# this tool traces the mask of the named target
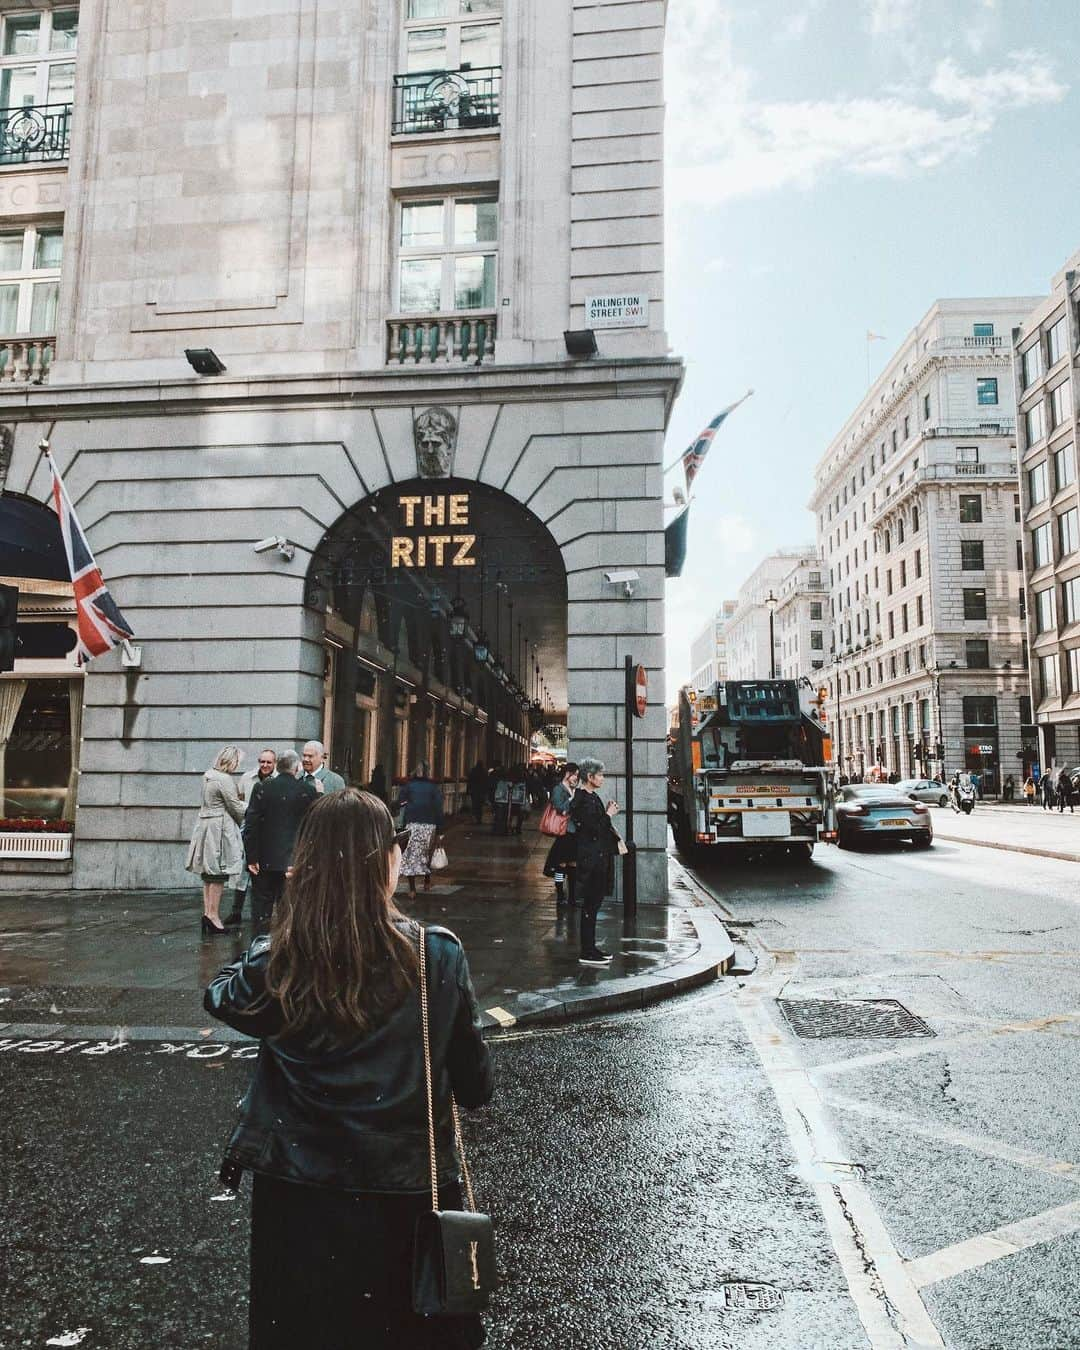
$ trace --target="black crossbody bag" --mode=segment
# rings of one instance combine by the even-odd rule
[[[438,1177],[433,1080],[430,1045],[426,955],[426,931],[421,926],[419,938],[419,982],[431,1173],[432,1209],[418,1218],[415,1229],[412,1280],[412,1305],[417,1314],[434,1317],[458,1317],[483,1312],[496,1282],[493,1227],[489,1216],[476,1211],[475,1199],[465,1154],[457,1105],[451,1096],[455,1143],[461,1167],[467,1211],[441,1211],[438,1207]]]

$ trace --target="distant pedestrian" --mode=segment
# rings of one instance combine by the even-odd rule
[[[482,761],[478,761],[469,771],[466,782],[467,793],[471,803],[472,812],[475,824],[479,826],[482,822],[483,809],[488,790],[488,774]]]
[[[599,948],[596,939],[597,917],[603,900],[614,888],[614,857],[618,849],[618,838],[610,821],[619,809],[613,799],[602,805],[598,792],[604,782],[605,770],[602,762],[592,757],[579,760],[579,785],[570,809],[570,817],[575,824],[577,840],[578,895],[581,906],[580,949],[579,964],[591,966],[607,966],[613,957]]]
[[[243,834],[248,866],[253,878],[253,911],[257,930],[265,932],[269,925],[276,905],[282,895],[301,821],[314,800],[320,795],[314,783],[298,779],[301,769],[299,757],[291,750],[281,754],[277,761],[277,776],[255,784],[244,820]]]
[[[385,804],[389,802],[387,781],[385,771],[381,763],[376,763],[372,772],[370,787],[370,793]]]
[[[1062,771],[1059,777],[1057,793],[1058,806],[1059,812],[1063,813],[1065,806],[1068,806],[1070,813],[1074,813],[1073,799],[1074,800],[1073,786],[1069,775],[1066,771]]]
[[[1044,810],[1051,810],[1055,802],[1056,793],[1053,778],[1051,774],[1044,774],[1040,780],[1041,796],[1042,805]]]
[[[303,745],[302,756],[303,777],[305,781],[322,784],[317,790],[330,793],[343,790],[346,782],[340,775],[330,769],[326,761],[325,747],[318,740],[312,740]]]
[[[430,780],[428,765],[420,761],[399,795],[399,809],[403,808],[403,828],[409,829],[409,840],[402,860],[401,875],[406,877],[411,896],[416,894],[416,877],[423,876],[425,892],[431,888],[431,859],[444,823],[442,788]]]
[[[226,745],[219,753],[213,765],[203,775],[201,808],[192,834],[185,868],[200,875],[203,886],[203,915],[200,928],[204,936],[219,935],[229,931],[220,921],[221,897],[228,877],[238,872],[243,861],[243,848],[239,825],[244,815],[244,807],[232,775],[238,771],[244,753],[234,745]]]
[[[1036,784],[1035,780],[1032,776],[1028,776],[1024,781],[1023,786],[1023,794],[1026,804],[1030,806],[1034,804],[1036,792]]]
[[[528,795],[525,771],[523,767],[519,767],[512,773],[510,785],[508,827],[509,833],[520,836],[522,832],[524,820],[528,810]]]
[[[259,754],[256,768],[242,775],[239,785],[239,794],[246,807],[256,783],[265,781],[276,776],[277,752],[271,748],[264,748]],[[233,887],[233,896],[231,912],[224,920],[226,927],[236,927],[241,925],[243,920],[243,906],[252,881],[252,877],[244,857],[239,873],[231,880]]]
[[[493,820],[492,825],[493,833],[497,835],[507,835],[509,828],[510,798],[510,784],[511,774],[509,770],[499,767],[495,778],[493,804]]]
[[[351,788],[317,798],[304,820],[296,846],[295,869],[275,914],[271,938],[257,938],[242,960],[223,968],[206,990],[203,1007],[218,1020],[261,1042],[252,1078],[226,1149],[221,1181],[235,1191],[244,1169],[252,1170],[249,1342],[257,1350],[344,1350],[431,1350],[480,1346],[485,1334],[478,1316],[423,1318],[412,1311],[410,1282],[417,1222],[433,1208],[426,1079],[419,996],[419,944],[423,942],[427,968],[437,1204],[445,1212],[464,1208],[452,1118],[452,1101],[465,1108],[480,1107],[493,1096],[493,1069],[465,956],[458,938],[441,927],[422,929],[395,909],[393,897],[402,858],[388,809],[372,795]]]
[[[576,825],[570,817],[570,808],[579,781],[577,765],[572,762],[564,764],[562,779],[552,787],[550,798],[550,808],[567,819],[566,833],[554,838],[544,865],[544,875],[554,879],[557,910],[576,906],[576,874],[577,846]]]
[[[1003,797],[1006,802],[1012,802],[1015,795],[1015,779],[1011,774],[1006,777],[1003,786]]]

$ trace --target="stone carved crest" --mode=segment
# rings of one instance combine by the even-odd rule
[[[428,408],[418,414],[414,420],[414,436],[419,476],[423,478],[449,477],[452,473],[457,433],[457,421],[447,408],[437,406]]]

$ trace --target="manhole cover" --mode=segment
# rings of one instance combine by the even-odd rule
[[[777,1003],[795,1035],[801,1038],[885,1038],[930,1037],[936,1035],[927,1024],[896,1000],[886,999],[839,1001],[835,1000],[781,1000]]]
[[[748,1282],[731,1282],[723,1286],[725,1310],[771,1311],[783,1305],[783,1294],[781,1290],[767,1284]]]

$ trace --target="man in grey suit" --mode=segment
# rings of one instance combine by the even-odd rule
[[[306,743],[302,750],[303,781],[316,784],[316,791],[330,793],[343,790],[346,785],[344,779],[338,774],[330,769],[326,763],[325,748],[321,742],[313,740]]]

